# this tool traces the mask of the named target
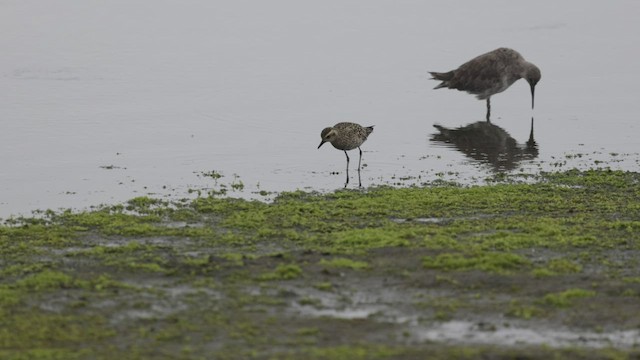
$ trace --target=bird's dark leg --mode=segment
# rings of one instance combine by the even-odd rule
[[[346,174],[346,180],[345,185],[344,187],[346,188],[349,182],[349,175],[348,171],[349,167],[349,159],[346,149],[344,152],[346,156],[347,161]]]
[[[361,180],[360,169],[361,165],[362,151],[358,146],[360,158],[359,156],[358,170],[359,186],[360,187],[362,187]]]
[[[491,107],[490,102],[490,98],[491,97],[487,98],[487,108],[486,121],[489,122],[490,122],[490,117]]]

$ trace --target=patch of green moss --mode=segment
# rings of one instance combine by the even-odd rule
[[[314,327],[307,327],[303,328],[300,328],[296,330],[296,334],[300,336],[316,336],[320,334],[320,330],[318,328]]]
[[[99,274],[97,277],[86,280],[83,283],[85,287],[93,290],[100,291],[110,289],[132,289],[132,286],[116,280],[107,274]]]
[[[562,275],[567,274],[578,273],[582,271],[582,267],[581,265],[567,259],[552,259],[547,263],[546,267],[537,268],[532,271],[532,274],[537,277],[542,277]]]
[[[333,289],[333,284],[330,282],[319,282],[315,284],[314,283],[313,287],[321,291],[332,291]]]
[[[34,273],[40,272],[52,265],[44,263],[25,264],[17,264],[8,266],[0,271],[0,277],[15,276],[21,276],[29,274]]]
[[[78,257],[85,257],[90,256],[100,259],[104,265],[148,271],[165,273],[171,271],[166,266],[168,261],[158,254],[164,253],[162,246],[147,244],[137,241],[131,241],[122,245],[114,246],[106,246],[100,245],[78,251],[70,255]]]
[[[569,289],[565,291],[558,293],[546,294],[542,300],[543,304],[549,305],[557,307],[568,307],[573,304],[573,300],[583,298],[587,298],[595,296],[597,292],[578,288],[573,289]]]
[[[227,215],[239,212],[258,211],[264,211],[268,206],[264,203],[256,201],[248,201],[240,199],[230,198],[202,197],[194,200],[191,205],[195,210],[201,213],[220,215]]]
[[[540,174],[550,183],[568,185],[575,187],[592,188],[603,188],[607,190],[613,188],[623,189],[628,187],[630,183],[637,181],[638,174],[633,172],[606,170],[595,170],[597,169],[582,171],[574,169],[562,172],[548,172]]]
[[[325,248],[327,251],[344,253],[357,252],[371,249],[389,247],[405,247],[411,245],[411,240],[415,235],[410,229],[402,229],[396,226],[392,226],[388,228],[372,228],[356,229],[334,232],[326,240],[331,244]]]
[[[104,208],[96,211],[75,213],[69,212],[65,212],[57,216],[52,220],[70,226],[74,226],[80,229],[99,229],[107,234],[127,234],[127,229],[134,229],[138,226],[160,221],[161,217],[154,215],[145,215],[127,214],[120,210],[116,210],[113,208]]]
[[[304,306],[309,306],[319,308],[323,307],[322,306],[322,300],[317,298],[307,297],[305,297],[298,300],[298,304]]]
[[[479,270],[491,272],[504,273],[516,270],[520,270],[529,266],[530,262],[525,258],[517,254],[496,252],[483,252],[479,253],[466,254],[460,253],[445,253],[434,256],[423,257],[423,267],[430,269],[435,269],[451,271],[454,270]]]
[[[31,221],[28,219],[20,219],[22,225],[8,226],[0,226],[0,255],[5,259],[13,258],[20,254],[27,253],[36,253],[40,251],[40,247],[60,248],[73,244],[77,235],[75,227],[69,227],[51,226],[45,223],[41,220],[35,221]]]
[[[463,302],[456,299],[452,299],[447,297],[435,297],[437,298],[432,298],[421,301],[415,304],[419,307],[433,311],[433,319],[437,321],[446,321],[452,319],[458,309],[464,306]]]
[[[531,305],[526,305],[522,304],[517,301],[511,301],[505,315],[513,317],[520,318],[527,320],[531,319],[531,318],[540,316],[544,314],[544,310],[539,307]]]
[[[303,271],[298,265],[294,264],[279,264],[274,271],[265,273],[259,276],[258,279],[263,281],[282,280],[289,280],[298,278],[302,276]]]
[[[317,348],[312,348],[306,351],[303,356],[306,359],[321,359],[344,360],[353,360],[386,359],[400,354],[403,352],[387,346],[371,346],[369,347],[363,346],[344,345],[342,346]]]
[[[151,198],[146,196],[141,196],[143,197],[138,197],[131,199],[127,202],[127,210],[134,211],[141,213],[149,213],[153,207],[166,207],[167,203],[162,201],[158,199]]]
[[[107,328],[105,320],[101,317],[89,316],[71,316],[34,311],[23,312],[19,311],[6,316],[2,319],[3,325],[0,329],[0,349],[7,349],[33,351],[37,349],[42,349],[40,355],[46,354],[51,349],[66,347],[70,350],[79,350],[95,342],[104,340],[115,335],[115,331]]]
[[[0,359],[23,360],[65,360],[86,359],[87,357],[91,357],[91,351],[87,349],[74,350],[70,349],[45,348],[41,349],[10,350],[0,350]]]
[[[628,297],[636,297],[640,296],[640,293],[633,289],[625,289],[625,290],[621,292],[621,296]]]
[[[170,272],[169,270],[158,263],[150,262],[145,262],[131,261],[129,262],[125,262],[123,265],[128,267],[133,270],[141,270],[149,272],[164,273]]]
[[[16,282],[16,287],[25,289],[38,291],[43,290],[51,290],[63,288],[69,288],[77,286],[78,282],[72,277],[62,272],[50,270],[44,270],[44,271],[28,276]]]
[[[5,287],[0,287],[0,315],[2,314],[2,310],[9,307],[19,304],[22,298],[22,296],[20,292],[14,289],[9,288]]]

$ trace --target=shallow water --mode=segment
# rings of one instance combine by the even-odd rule
[[[566,347],[575,346],[595,348],[624,348],[637,346],[640,333],[636,330],[608,332],[600,332],[574,331],[570,329],[556,329],[552,330],[547,328],[537,329],[515,327],[490,324],[476,324],[464,321],[450,321],[419,331],[418,338],[422,341],[426,340],[444,342],[474,344],[488,344],[513,346],[518,345],[543,345],[553,347]],[[488,329],[482,329],[483,325]]]
[[[440,179],[479,183],[496,171],[527,172],[575,167],[610,167],[636,171],[640,168],[637,115],[640,111],[637,63],[640,2],[626,1],[586,5],[580,1],[515,3],[499,0],[474,4],[366,1],[302,3],[294,1],[251,2],[247,1],[60,1],[46,9],[36,0],[3,1],[0,17],[0,77],[0,87],[3,129],[0,133],[0,152],[3,166],[0,175],[0,217],[49,208],[82,208],[103,203],[116,203],[141,194],[176,198],[194,196],[187,190],[244,184],[244,190],[230,191],[232,196],[254,196],[258,190],[275,191],[302,189],[329,191],[344,186],[345,155],[328,146],[317,150],[321,128],[344,120],[377,127],[364,146],[363,185],[422,183]],[[492,100],[493,131],[511,147],[454,146],[455,141],[438,141],[434,124],[453,129],[484,120],[485,103],[455,90],[436,90],[426,71],[448,71],[475,56],[501,46],[513,47],[541,68],[543,77],[536,90],[536,109],[531,111],[528,85],[522,80]],[[535,151],[525,151],[533,117]],[[217,181],[201,174],[213,171],[225,176]],[[353,160],[350,187],[357,184]]]

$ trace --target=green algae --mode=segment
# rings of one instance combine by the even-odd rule
[[[532,274],[537,277],[554,276],[566,274],[579,273],[583,270],[583,267],[579,264],[573,261],[566,259],[551,259],[545,267],[541,267],[533,270]]]
[[[522,304],[518,301],[515,300],[510,303],[505,315],[513,317],[521,318],[527,320],[537,317],[543,316],[545,313],[544,309],[538,306]]]
[[[597,292],[578,288],[573,289],[569,289],[559,293],[548,294],[542,299],[542,303],[553,306],[558,307],[567,307],[572,305],[575,299],[585,298],[589,298],[595,296]]]
[[[319,290],[322,291],[332,291],[333,289],[333,284],[330,282],[320,282],[313,285],[314,288]]]
[[[95,316],[67,315],[53,314],[41,311],[32,311],[28,313],[18,311],[11,314],[5,314],[2,320],[3,325],[0,329],[0,349],[6,353],[23,354],[30,354],[36,358],[47,358],[54,355],[66,354],[71,355],[80,351],[89,345],[110,339],[115,335],[115,330],[107,328],[104,318]]]
[[[346,258],[334,258],[329,260],[323,259],[318,263],[321,265],[331,267],[346,268],[354,270],[360,270],[369,268],[369,264],[367,262],[354,260]]]
[[[72,277],[66,274],[56,271],[46,270],[32,275],[31,275],[19,280],[14,284],[18,288],[23,288],[36,291],[43,290],[48,290],[62,288],[69,288],[77,285]]]
[[[640,177],[638,173],[596,170],[544,174],[536,183],[498,183],[489,186],[375,187],[363,191],[341,190],[327,195],[300,191],[279,194],[271,203],[213,196],[172,203],[147,197],[135,198],[124,204],[80,212],[44,212],[36,218],[10,218],[0,229],[0,358],[203,358],[405,358],[430,356],[436,358],[517,357],[525,353],[532,358],[614,358],[634,354],[631,348],[592,350],[572,349],[565,346],[517,346],[510,350],[464,344],[437,344],[413,340],[416,329],[387,320],[397,311],[423,325],[473,316],[485,319],[503,318],[590,330],[594,328],[637,329],[640,324],[640,266]],[[376,309],[360,318],[344,310],[365,308],[370,302]],[[298,314],[300,305],[324,315]]]
[[[311,359],[325,359],[348,360],[386,359],[401,354],[402,352],[398,350],[384,346],[369,347],[359,346],[336,346],[338,347],[316,348],[312,348],[305,352],[304,358]]]
[[[260,280],[268,281],[279,280],[288,280],[295,279],[302,276],[303,271],[298,265],[294,264],[279,264],[274,271],[264,273],[257,278]]]
[[[489,253],[471,254],[467,255],[455,253],[450,253],[440,254],[435,257],[425,257],[423,260],[423,266],[430,269],[453,270],[479,270],[502,273],[524,268],[529,265],[529,261],[523,257],[516,254],[506,253]]]

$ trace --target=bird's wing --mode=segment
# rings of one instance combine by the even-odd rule
[[[501,74],[505,66],[505,63],[501,54],[494,51],[479,56],[465,63],[455,70],[453,78],[449,82],[449,87],[454,88],[476,94],[481,93],[494,84],[500,81]]]

